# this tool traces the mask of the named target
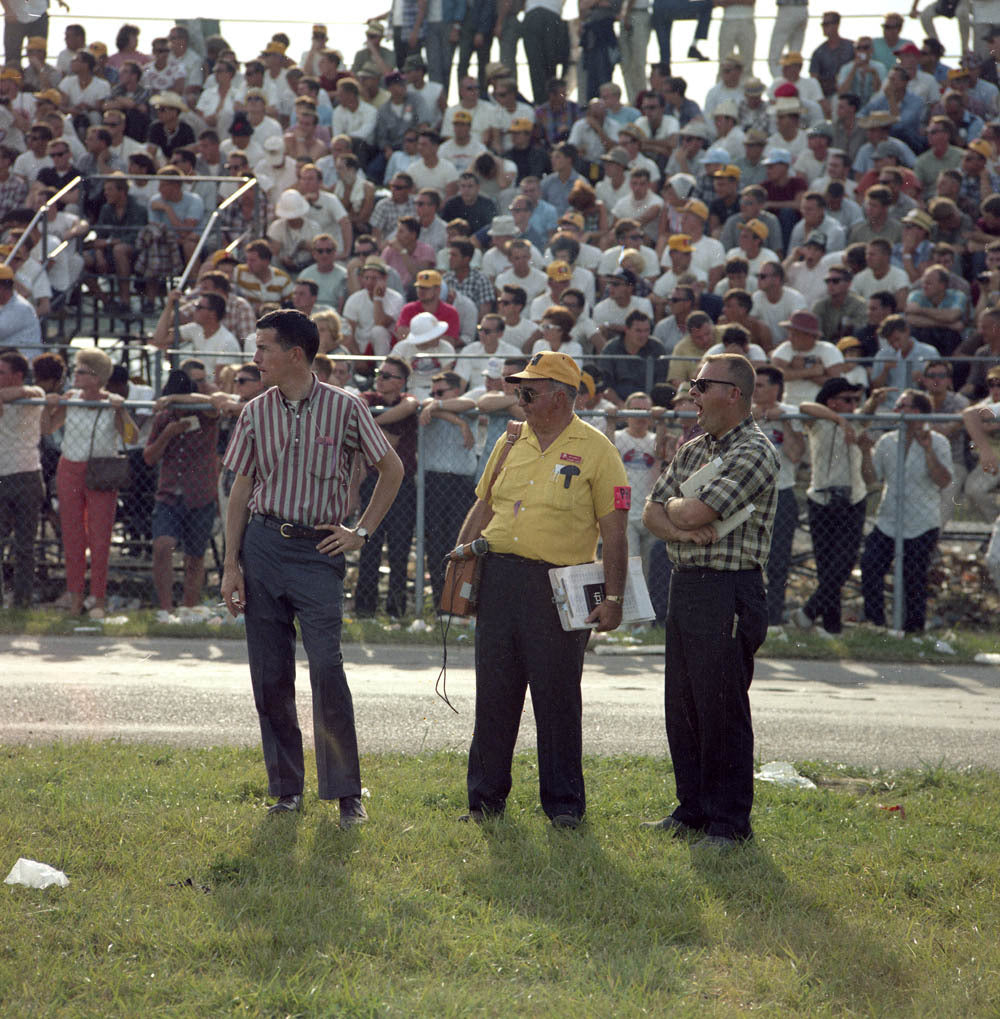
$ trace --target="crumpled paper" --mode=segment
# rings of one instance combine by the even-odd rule
[[[55,885],[62,887],[68,886],[69,880],[63,872],[43,863],[25,858],[19,858],[6,878],[5,883],[9,885],[22,885],[33,888],[42,889]]]
[[[808,778],[799,774],[790,762],[770,762],[762,766],[761,770],[754,775],[755,779],[791,788],[816,789],[816,785]]]

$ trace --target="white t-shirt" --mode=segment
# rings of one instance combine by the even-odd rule
[[[628,517],[630,522],[637,522],[641,520],[646,500],[659,476],[659,462],[654,455],[655,445],[655,433],[652,429],[644,436],[632,436],[626,428],[615,432],[614,443],[621,456],[631,490],[631,501]],[[632,549],[631,553],[637,553],[638,549]]]
[[[772,351],[771,359],[776,365],[780,360],[787,363],[797,356],[803,356],[807,365],[822,364],[825,368],[835,364],[842,364],[844,360],[842,353],[835,345],[826,341],[817,340],[809,351],[795,351],[790,341],[783,342]],[[797,406],[803,402],[813,400],[821,387],[811,379],[786,380],[784,391],[785,403]]]
[[[800,292],[786,285],[778,302],[773,304],[760,289],[753,293],[751,315],[760,318],[771,331],[774,343],[778,344],[786,338],[787,330],[778,324],[782,321],[786,321],[794,311],[807,308],[806,300]]]
[[[495,285],[498,291],[505,285],[519,286],[525,291],[529,304],[535,297],[548,291],[548,275],[533,267],[530,266],[528,276],[524,278],[517,276],[512,268],[503,271],[496,278]]]
[[[493,358],[504,358],[523,356],[520,348],[500,338],[497,344],[496,350],[492,354],[486,351],[482,342],[477,340],[462,348],[461,355],[477,355],[456,358],[455,371],[464,378],[472,385],[479,385],[483,377],[482,372],[487,368],[489,360]]]
[[[367,332],[375,325],[374,312],[374,305],[368,291],[362,288],[347,298],[343,308],[343,318],[349,322],[355,332],[355,339],[358,339],[357,332]],[[388,287],[382,299],[382,310],[393,322],[397,321],[404,305],[403,295]]]
[[[421,401],[430,395],[433,375],[454,368],[456,362],[452,356],[455,352],[455,347],[447,340],[440,336],[432,345],[419,346],[412,340],[408,339],[395,344],[392,354],[404,360],[410,365],[411,371],[407,386],[408,393]]]
[[[888,291],[894,294],[899,290],[904,288],[909,289],[911,285],[909,277],[905,270],[898,266],[890,265],[887,273],[882,279],[876,279],[871,269],[867,268],[853,277],[850,290],[866,300],[879,291]]]
[[[181,348],[190,347],[195,357],[204,363],[207,371],[217,370],[220,366],[242,360],[243,351],[236,337],[222,324],[212,336],[206,338],[202,328],[198,323],[192,322],[180,325]]]
[[[758,419],[757,424],[777,450],[779,459],[779,473],[777,481],[777,490],[785,490],[794,487],[796,478],[796,464],[788,458],[784,446],[784,425],[788,425],[792,431],[802,434],[803,426],[801,421],[792,419],[786,422]],[[784,414],[798,414],[798,408],[790,404],[782,402],[777,404],[777,408]],[[712,349],[707,353],[713,353]]]
[[[427,187],[436,189],[443,195],[450,184],[457,182],[459,173],[455,165],[448,161],[439,157],[438,162],[434,168],[428,167],[423,159],[418,159],[411,163],[407,170],[414,182],[414,186],[416,190]]]

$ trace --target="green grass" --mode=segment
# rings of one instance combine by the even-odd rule
[[[464,757],[449,754],[372,757],[362,763],[372,822],[362,830],[340,832],[334,810],[308,794],[303,816],[267,820],[262,766],[258,750],[181,750],[108,744],[6,748],[0,755],[0,828],[5,868],[24,855],[65,869],[68,889],[5,888],[0,899],[0,1006],[8,1016],[730,1016],[750,1011],[772,1017],[996,1016],[1000,999],[1000,776],[927,766],[923,771],[871,777],[806,763],[801,770],[828,784],[811,793],[758,785],[755,844],[725,859],[705,859],[683,843],[638,831],[639,819],[661,816],[671,804],[672,777],[663,761],[635,758],[588,760],[589,823],[577,833],[553,831],[538,810],[534,758],[518,757],[508,817],[481,829],[454,820],[464,807]],[[900,804],[906,817],[879,808]]]

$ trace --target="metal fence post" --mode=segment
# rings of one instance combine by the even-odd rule
[[[425,486],[424,463],[424,430],[418,415],[416,460],[417,466],[415,482],[416,494],[414,595],[415,617],[422,618],[424,605],[425,543]]]

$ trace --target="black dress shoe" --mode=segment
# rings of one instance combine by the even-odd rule
[[[563,829],[574,830],[580,828],[583,819],[573,814],[563,813],[554,816],[551,820],[552,826],[559,829]]]
[[[681,821],[671,815],[657,821],[641,822],[640,828],[646,830],[661,830],[676,838],[688,838],[700,834],[699,830]]]
[[[710,58],[702,54],[694,44],[689,47],[688,54],[689,59],[695,60],[703,62],[707,62]]]
[[[345,830],[368,821],[368,816],[360,796],[340,797],[340,827]]]
[[[294,794],[280,797],[277,802],[268,808],[268,814],[272,815],[286,813],[293,813],[301,810],[302,800],[301,794]]]

